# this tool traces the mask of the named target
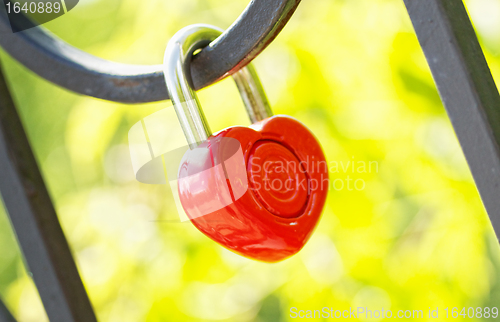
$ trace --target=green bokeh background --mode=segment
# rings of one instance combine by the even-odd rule
[[[291,321],[289,308],[320,309],[325,306],[337,309],[365,306],[371,309],[424,310],[426,322],[428,309],[495,305],[500,302],[500,249],[458,143],[401,0],[304,0],[279,37],[254,61],[275,113],[291,115],[306,124],[322,143],[328,162],[377,162],[378,168],[370,173],[331,173],[332,179],[361,179],[365,184],[364,190],[331,190],[321,220],[311,240],[299,254],[283,262],[271,265],[248,260],[223,249],[196,230],[190,223],[174,224],[164,221],[177,213],[167,186],[142,184],[135,181],[130,162],[127,133],[131,126],[147,115],[172,105],[168,102],[136,105],[117,104],[73,94],[39,78],[1,51],[0,56],[25,126],[84,281],[100,321],[114,322],[161,321]],[[103,58],[125,63],[161,64],[167,40],[180,28],[193,23],[209,23],[226,29],[246,7],[247,0],[105,0],[84,0],[69,13],[44,26],[72,45]],[[20,322],[42,322],[47,320],[38,295],[24,265],[5,211],[0,208],[0,294]],[[233,81],[229,79],[198,93],[213,131],[233,125],[249,124]],[[500,83],[500,0],[470,0],[466,3],[496,82]],[[168,126],[179,126],[174,118]]]

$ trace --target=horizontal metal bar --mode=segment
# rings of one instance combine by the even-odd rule
[[[78,271],[41,174],[2,72],[0,68],[0,191],[8,214],[27,264],[39,293],[50,321],[59,322],[93,322],[97,321],[88,297],[81,280]]]
[[[441,97],[461,145],[478,189],[497,236],[500,234],[500,97],[466,10],[461,0],[404,0],[419,41],[425,55]]]
[[[168,99],[168,97],[161,65],[148,66],[120,64],[98,58],[69,45],[41,27],[34,28],[14,33],[12,32],[4,6],[0,5],[0,45],[13,57],[25,66],[40,76],[60,86],[81,94],[118,102],[135,103],[158,101]],[[237,71],[246,65],[271,43],[288,21],[301,0],[253,0],[237,20],[216,41],[196,55],[191,64],[191,77],[196,90],[207,86]],[[22,26],[33,23],[22,15],[15,15],[18,20],[13,23]]]

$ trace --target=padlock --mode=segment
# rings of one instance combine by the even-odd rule
[[[206,46],[221,34],[220,29],[207,25],[192,25],[181,30],[169,41],[165,54],[164,69],[167,88],[190,148],[182,159],[178,175],[178,187],[180,200],[187,215],[196,228],[210,238],[233,252],[249,258],[266,262],[276,262],[292,256],[303,247],[313,232],[321,215],[329,187],[327,163],[320,145],[313,135],[303,124],[289,116],[273,116],[261,84],[251,63],[233,75],[252,123],[249,127],[233,126],[212,134],[197,97],[189,80],[189,64],[194,52]]]

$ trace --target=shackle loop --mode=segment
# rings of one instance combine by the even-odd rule
[[[190,63],[194,52],[207,46],[224,32],[216,27],[204,24],[194,24],[186,27],[177,32],[169,41],[164,56],[164,75],[168,92],[189,146],[192,149],[208,139],[212,134],[196,94],[191,85],[190,70]],[[265,93],[253,65],[249,64],[233,75],[251,122],[254,123],[269,117],[273,115]]]

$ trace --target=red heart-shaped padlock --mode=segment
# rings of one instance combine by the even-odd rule
[[[192,223],[203,233],[226,248],[246,257],[267,262],[274,262],[282,260],[298,252],[305,244],[311,235],[319,219],[327,195],[329,184],[327,164],[320,145],[310,131],[298,121],[288,116],[274,116],[246,127],[230,127],[215,134],[196,148],[187,152],[184,156],[178,174],[178,186],[181,203]],[[231,142],[238,142],[236,148]]]
[[[250,127],[231,127],[212,135],[208,124],[195,93],[188,79],[189,63],[193,53],[218,37],[222,32],[210,25],[193,25],[184,28],[175,34],[167,45],[164,62],[164,74],[168,92],[191,150],[186,152],[181,163],[178,175],[178,187],[181,204],[194,225],[207,236],[230,250],[247,257],[268,262],[276,262],[297,253],[305,244],[315,228],[321,213],[329,187],[327,166],[321,147],[309,130],[299,122],[287,116],[272,116],[272,112],[256,72],[250,63],[244,67],[232,73],[252,123]]]

